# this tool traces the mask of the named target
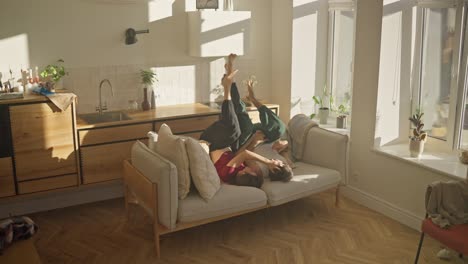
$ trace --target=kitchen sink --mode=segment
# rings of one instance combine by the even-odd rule
[[[94,124],[98,123],[111,122],[127,120],[131,120],[131,118],[125,113],[121,111],[114,111],[110,112],[103,112],[102,114],[98,113],[84,114],[79,115],[79,117],[89,124]]]

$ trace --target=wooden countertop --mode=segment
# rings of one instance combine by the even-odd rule
[[[40,95],[34,95],[29,94],[22,97],[24,98],[5,100],[0,100],[0,105],[10,105],[17,104],[30,103],[34,103],[47,102],[48,101],[47,97]]]
[[[156,107],[156,109],[152,109],[147,111],[122,111],[125,113],[132,119],[130,120],[119,121],[113,122],[109,122],[93,124],[89,124],[79,117],[79,114],[77,117],[77,129],[86,129],[130,124],[137,123],[148,122],[167,119],[178,117],[178,118],[205,115],[218,114],[222,111],[217,108],[207,106],[207,105],[199,103],[195,103],[191,104],[183,104],[177,105]],[[271,107],[279,107],[275,104],[265,104],[266,106]],[[248,107],[248,110],[254,110],[256,107]]]

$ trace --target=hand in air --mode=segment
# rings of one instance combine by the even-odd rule
[[[280,170],[280,168],[284,166],[284,163],[282,161],[274,159],[272,159],[270,164],[268,166],[269,170],[273,172],[279,170]]]

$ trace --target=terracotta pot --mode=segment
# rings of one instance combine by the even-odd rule
[[[422,141],[410,139],[409,149],[410,151],[410,156],[416,158],[420,158],[420,157],[424,150],[424,147],[425,141]]]

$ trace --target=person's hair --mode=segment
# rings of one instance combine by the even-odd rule
[[[269,176],[271,181],[277,181],[288,182],[292,179],[292,175],[293,175],[291,167],[287,165],[283,165],[285,166],[280,167],[280,169],[275,171],[270,171]]]
[[[264,181],[263,176],[259,175],[255,176],[257,175],[248,174],[250,173],[240,174],[239,173],[235,176],[233,184],[235,185],[242,186],[249,186],[259,188],[261,187]]]

